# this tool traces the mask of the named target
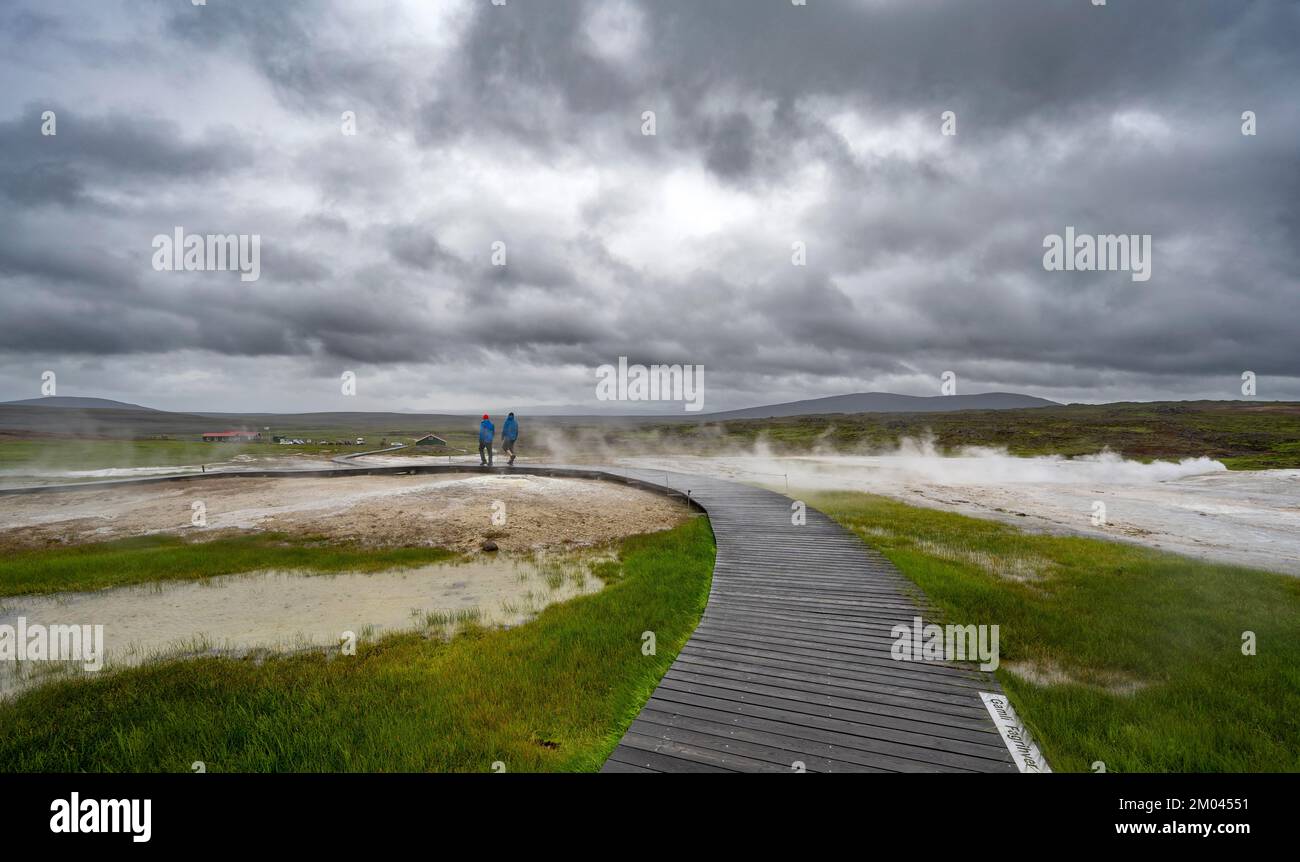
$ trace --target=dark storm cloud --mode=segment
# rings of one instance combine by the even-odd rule
[[[438,242],[436,238],[425,229],[418,225],[402,225],[389,228],[387,237],[389,250],[395,260],[420,270],[432,270],[438,263],[455,260]]]
[[[0,122],[0,151],[5,155],[0,167],[0,189],[18,205],[29,206],[45,203],[77,204],[96,202],[92,193],[97,188],[117,189],[140,181],[163,182],[175,178],[193,179],[229,171],[250,157],[245,147],[229,133],[206,134],[205,139],[193,141],[174,123],[140,114],[90,115],[61,104],[30,102],[19,116]],[[42,135],[43,116],[47,112],[53,112],[56,134]]]
[[[471,364],[487,372],[464,386],[508,386],[509,378],[558,379],[615,359],[705,364],[714,406],[930,381],[949,368],[986,389],[1125,388],[1134,398],[1196,392],[1231,397],[1241,369],[1291,379],[1275,397],[1300,397],[1300,346],[1291,321],[1300,279],[1299,14],[1293,2],[1119,2],[821,0],[801,8],[782,2],[575,2],[357,5],[296,2],[193,5],[132,0],[123,7],[157,37],[83,32],[31,2],[0,18],[6,41],[48,53],[68,75],[22,73],[14,106],[1,119],[0,305],[10,368],[26,354],[112,356],[284,357],[316,372],[344,362],[381,369]],[[220,273],[153,273],[148,238],[172,227],[263,235],[262,279],[251,287]],[[1151,233],[1155,249],[1152,281],[1134,284],[1125,273],[1045,273],[1041,241],[1071,224],[1084,233]],[[522,393],[531,402],[578,400],[586,395],[562,388]],[[92,43],[103,85],[71,44]],[[44,109],[58,111],[58,137],[38,134]],[[112,77],[156,72],[138,94]],[[940,112],[956,112],[958,136],[939,136]],[[1241,111],[1257,111],[1259,135],[1240,135]],[[356,112],[358,135],[339,134],[341,112]],[[806,243],[808,266],[791,266],[792,242]],[[656,112],[657,135],[641,136],[642,111]],[[509,265],[492,266],[493,242],[508,246]]]

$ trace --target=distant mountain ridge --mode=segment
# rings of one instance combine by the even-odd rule
[[[430,428],[464,424],[468,428],[477,427],[477,414],[403,413],[377,411],[293,413],[182,413],[159,410],[107,399],[59,396],[0,403],[0,430],[105,436],[126,436],[171,434],[192,435],[214,431],[241,430],[276,430],[285,427],[322,429],[343,427],[369,433],[428,433]],[[689,413],[616,415],[592,413],[551,414],[531,413],[523,407],[514,410],[524,421],[563,425],[594,423],[625,425],[664,423],[674,424],[838,414],[879,413],[931,413],[970,410],[1001,410],[1061,406],[1049,400],[1012,393],[988,393],[954,396],[911,396],[886,393],[857,393],[704,414]]]
[[[754,419],[827,414],[885,413],[949,412],[967,410],[999,410],[1062,406],[1056,402],[1041,398],[1016,393],[996,392],[962,395],[913,396],[878,392],[869,392],[817,398],[708,414],[696,417],[700,420],[717,421],[733,419]]]
[[[141,410],[155,412],[161,412],[149,407],[107,399],[92,397],[62,396],[48,396],[37,398],[0,402],[0,406],[25,406],[59,408],[88,409],[118,409]]]

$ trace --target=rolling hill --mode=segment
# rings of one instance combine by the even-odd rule
[[[81,409],[139,410],[154,412],[162,412],[143,406],[108,399],[89,397],[63,396],[49,396],[38,398],[0,402],[0,407],[11,406],[52,408]]]
[[[831,414],[948,412],[970,410],[1003,410],[1062,406],[1056,402],[1023,394],[998,392],[966,395],[913,396],[879,392],[868,392],[803,400],[714,413],[694,418],[704,421],[722,421],[736,419],[752,419]]]

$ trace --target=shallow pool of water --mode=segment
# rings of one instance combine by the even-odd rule
[[[602,558],[589,553],[523,557],[493,556],[380,573],[306,574],[276,571],[45,596],[21,596],[0,599],[0,624],[18,628],[20,616],[27,627],[56,625],[103,626],[104,669],[139,664],[150,659],[209,654],[241,655],[264,650],[279,652],[338,646],[352,633],[360,643],[397,631],[424,631],[433,636],[446,636],[464,622],[508,626],[524,622],[548,605],[600,590],[603,582],[590,574],[590,564]],[[0,661],[0,697],[8,696],[49,678],[86,672],[81,662]]]

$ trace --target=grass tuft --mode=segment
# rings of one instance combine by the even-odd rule
[[[276,570],[320,573],[341,571],[372,572],[436,563],[456,558],[455,552],[433,547],[371,548],[352,543],[329,543],[321,539],[299,538],[273,533],[223,535],[204,541],[169,535],[151,535],[63,548],[10,553],[0,563],[0,596],[94,590],[102,588],[180,580],[192,580],[260,570]]]

